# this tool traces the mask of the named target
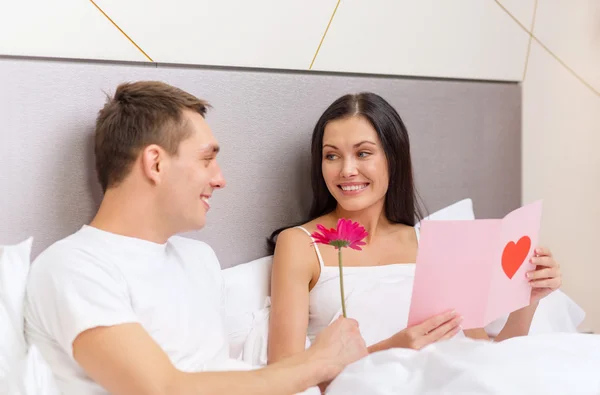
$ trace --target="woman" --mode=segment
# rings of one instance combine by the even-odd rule
[[[340,304],[339,279],[336,250],[332,246],[312,244],[310,235],[319,223],[328,228],[335,228],[339,218],[347,218],[361,223],[369,233],[362,251],[344,249],[344,283],[347,300],[354,298],[354,311],[347,302],[349,316],[358,320],[370,352],[397,347],[419,349],[434,342],[450,338],[461,332],[460,325],[461,318],[450,312],[433,317],[419,325],[406,328],[419,236],[415,221],[421,219],[414,184],[408,133],[399,115],[391,105],[378,95],[370,93],[343,96],[330,105],[318,121],[313,132],[311,153],[312,159],[311,169],[313,200],[309,221],[301,226],[275,231],[269,240],[274,252],[271,285],[271,312],[269,328],[268,359],[271,363],[303,350],[307,333],[311,340],[339,314]],[[527,334],[539,300],[560,287],[561,277],[558,265],[546,249],[538,248],[532,262],[538,269],[530,273],[532,296],[530,305],[512,313],[495,341]],[[482,328],[463,332],[470,338],[488,339]]]

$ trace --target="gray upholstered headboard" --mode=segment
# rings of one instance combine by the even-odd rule
[[[51,243],[74,231],[91,219],[101,196],[93,171],[92,136],[95,117],[105,100],[105,92],[112,93],[119,82],[145,79],[164,80],[210,101],[215,108],[206,116],[223,148],[220,161],[229,186],[215,194],[207,228],[189,236],[207,241],[215,249],[224,268],[266,255],[265,237],[276,228],[303,219],[310,205],[308,161],[310,134],[319,115],[336,98],[348,92],[372,91],[382,95],[396,107],[409,129],[418,188],[427,208],[431,212],[465,197],[473,198],[476,217],[501,217],[521,204],[521,88],[515,83],[441,80],[299,72],[289,72],[34,59],[0,58],[0,244],[14,243],[30,236],[34,237],[34,256]]]

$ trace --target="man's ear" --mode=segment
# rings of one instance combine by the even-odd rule
[[[151,183],[156,185],[160,183],[164,172],[166,153],[161,147],[155,144],[145,147],[141,154],[141,161],[143,173]]]

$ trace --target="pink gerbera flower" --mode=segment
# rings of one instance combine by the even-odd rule
[[[344,295],[343,278],[342,249],[348,247],[360,251],[362,246],[367,244],[363,241],[368,234],[363,226],[356,222],[343,218],[338,220],[336,229],[328,229],[319,223],[317,226],[318,231],[313,232],[311,235],[315,243],[330,245],[335,247],[338,251],[338,260],[340,276],[340,290],[343,316],[346,317],[345,299]]]
[[[342,218],[338,220],[337,229],[332,228],[328,229],[318,223],[317,227],[318,231],[315,231],[312,235],[316,243],[331,245],[338,249],[345,247],[349,247],[356,250],[361,250],[360,246],[367,245],[362,240],[366,238],[368,234],[365,229],[357,222]]]

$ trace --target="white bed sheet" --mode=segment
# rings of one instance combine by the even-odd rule
[[[600,335],[564,334],[545,334],[516,338],[500,343],[493,343],[462,338],[432,345],[418,352],[404,349],[393,349],[372,354],[346,368],[331,384],[326,393],[332,395],[366,394],[375,395],[471,394],[486,395],[526,394],[563,395],[568,394],[587,395],[600,395]]]

